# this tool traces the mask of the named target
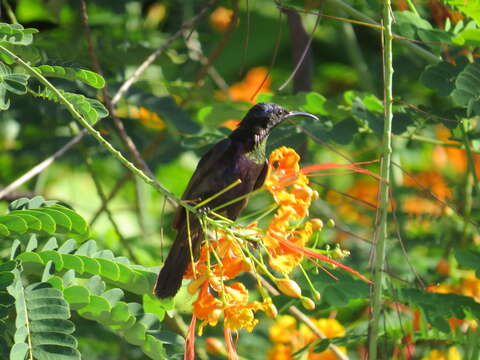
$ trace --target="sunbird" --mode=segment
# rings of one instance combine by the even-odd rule
[[[218,143],[201,158],[194,172],[182,197],[183,201],[192,204],[200,204],[207,199],[214,198],[197,208],[198,213],[207,213],[211,210],[249,193],[262,186],[266,178],[268,167],[266,152],[266,145],[269,134],[274,128],[288,118],[298,116],[308,117],[318,120],[316,116],[306,112],[289,111],[278,104],[263,102],[255,105],[249,110],[236,129],[226,138]],[[178,207],[172,225],[177,232],[177,236],[159,273],[153,293],[160,298],[174,297],[181,285],[183,276],[192,258],[197,259],[205,235],[197,215],[191,212],[187,212],[183,206]],[[240,200],[232,203],[218,210],[220,214],[232,220],[236,219],[247,204],[248,198],[244,197]],[[239,182],[216,197],[213,196],[235,183]]]

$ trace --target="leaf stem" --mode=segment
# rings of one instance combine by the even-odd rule
[[[384,279],[383,278],[385,262],[385,245],[388,234],[387,228],[389,197],[389,188],[391,164],[392,148],[393,91],[392,40],[393,41],[391,0],[383,0],[383,20],[384,30],[382,34],[383,55],[384,89],[384,116],[383,151],[381,165],[381,178],[385,180],[380,182],[380,205],[377,211],[376,241],[374,251],[374,259],[373,280],[374,278],[372,301],[372,314],[369,326],[369,360],[377,360],[377,352],[379,325],[382,305],[382,291]]]

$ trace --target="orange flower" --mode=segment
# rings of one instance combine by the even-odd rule
[[[419,187],[420,189],[425,188],[429,190],[439,199],[443,201],[452,197],[452,192],[451,190],[442,176],[439,172],[433,170],[427,171],[418,174],[414,174],[414,179],[408,176],[404,178],[404,185],[408,187]],[[406,198],[403,203],[403,209],[405,212],[417,215],[424,214],[429,214],[437,216],[441,215],[444,210],[444,206],[436,200],[432,199],[428,199],[415,195],[411,195]]]
[[[258,94],[268,92],[271,84],[271,80],[268,76],[268,69],[264,67],[255,67],[248,71],[244,79],[241,81],[230,86],[229,90],[229,94],[231,98],[235,101],[242,101],[254,104],[256,103],[256,97]],[[255,95],[254,99],[252,97]]]
[[[214,297],[210,292],[208,288],[208,283],[205,283],[201,290],[197,299],[193,304],[193,315],[197,318],[203,320],[199,330],[200,336],[203,331],[203,327],[207,325],[215,326],[220,318],[222,314],[222,302]]]
[[[237,128],[240,122],[239,120],[230,119],[220,124],[220,126],[222,126],[233,131],[234,130]]]
[[[432,191],[439,199],[444,200],[451,198],[452,194],[451,190],[447,185],[444,179],[440,173],[432,170],[433,171],[427,171],[420,173],[414,175],[415,180],[408,176],[404,178],[404,185],[408,187],[416,187],[419,185],[417,183],[421,184],[422,186]]]
[[[222,6],[218,6],[212,13],[209,18],[209,23],[212,28],[216,31],[222,33],[226,31],[229,27],[233,17],[233,10],[226,8]]]
[[[117,110],[116,115],[122,118],[129,118],[140,121],[146,127],[158,130],[162,130],[165,128],[165,124],[163,120],[155,113],[143,107],[129,106],[127,107],[123,107]]]

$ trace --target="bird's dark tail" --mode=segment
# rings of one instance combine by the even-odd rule
[[[154,290],[154,294],[160,298],[166,298],[175,296],[181,286],[183,276],[191,260],[188,233],[185,226],[180,229],[161,270],[158,276]],[[203,237],[203,232],[195,226],[191,226],[190,238],[192,245],[193,254],[195,259],[197,258],[197,254]]]

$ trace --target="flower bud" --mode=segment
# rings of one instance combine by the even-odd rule
[[[335,221],[333,219],[329,219],[327,222],[326,226],[328,227],[332,227],[331,228],[335,227]]]
[[[303,307],[308,310],[314,310],[315,308],[315,302],[311,299],[307,297],[302,297],[301,302]]]
[[[211,354],[216,355],[226,354],[226,350],[224,345],[220,339],[213,337],[208,337],[206,340],[206,347],[207,353]]]
[[[253,267],[252,260],[250,258],[246,258],[244,259],[243,260],[243,269],[245,272],[249,272],[252,271]]]
[[[446,206],[444,209],[444,213],[445,215],[450,217],[454,215],[455,213],[451,207]]]
[[[314,190],[312,194],[312,199],[315,200],[319,198],[319,194],[318,191]]]
[[[206,275],[205,275],[203,276],[202,276],[197,279],[192,280],[187,287],[187,290],[190,295],[194,295],[197,291],[200,286],[204,283],[206,279]]]
[[[271,318],[276,318],[278,314],[278,311],[276,307],[273,303],[270,303],[266,309],[265,312],[266,315]]]
[[[301,289],[299,285],[294,281],[290,279],[280,279],[276,281],[277,286],[282,293],[288,296],[295,297],[300,297],[301,295]]]
[[[313,294],[314,299],[317,301],[319,301],[321,299],[321,295],[319,291],[314,291]]]
[[[310,221],[312,225],[312,229],[315,231],[316,230],[322,230],[322,229],[324,225],[322,220],[318,218],[314,218],[310,220]]]
[[[333,253],[333,257],[336,258],[342,259],[350,255],[350,252],[347,250],[343,250],[338,246],[334,249]]]

